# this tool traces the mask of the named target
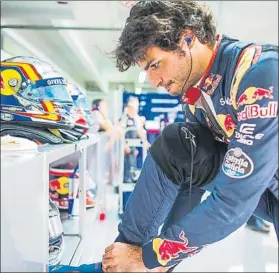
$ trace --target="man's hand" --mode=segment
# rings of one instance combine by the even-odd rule
[[[102,263],[104,272],[147,272],[147,268],[144,265],[142,259],[142,251],[141,247],[136,246],[128,244],[120,243],[114,243],[105,249],[105,253],[103,256],[103,261]]]
[[[142,259],[142,248],[138,246],[128,244],[120,243],[114,243],[105,249],[105,254],[103,255],[103,259],[102,263],[104,272],[166,272],[166,268],[157,268],[152,270],[148,270],[145,266]]]

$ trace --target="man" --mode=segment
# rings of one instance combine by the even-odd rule
[[[147,140],[146,132],[143,125],[142,121],[139,115],[139,101],[137,97],[132,97],[132,96],[128,98],[127,105],[125,109],[122,117],[120,121],[120,124],[125,131],[125,139],[142,139],[144,143],[146,150],[151,146]],[[124,150],[125,155],[124,160],[124,183],[134,183],[137,178],[136,172],[137,168],[137,157],[140,151],[135,147],[131,147],[126,144]]]
[[[102,99],[94,99],[92,103],[92,110],[91,108],[92,117],[95,127],[98,127],[98,131],[101,132],[105,131],[106,132],[110,132],[113,130],[113,126],[111,121],[109,120],[108,115],[108,110],[106,102]]]
[[[127,207],[126,212],[119,227],[120,234],[115,243],[107,248],[103,260],[103,268],[105,272],[128,272],[163,268],[167,269],[175,266],[184,259],[195,254],[205,246],[221,240],[242,226],[252,214],[273,223],[278,237],[278,78],[278,50],[276,46],[245,43],[220,35],[216,37],[216,30],[211,12],[193,1],[140,1],[131,10],[115,52],[118,69],[123,71],[136,64],[146,72],[153,87],[163,87],[172,95],[182,95],[182,99],[186,122],[208,127],[215,139],[228,144],[226,153],[220,169],[214,179],[201,188],[212,193],[203,203],[198,202],[199,198],[186,198],[181,189],[177,189],[158,171],[156,164],[160,166],[158,158],[153,158],[154,163],[145,161],[150,167],[145,167]],[[201,197],[202,193],[197,185],[196,195]],[[158,227],[165,222],[162,231],[158,234]],[[168,220],[163,219],[170,210]]]

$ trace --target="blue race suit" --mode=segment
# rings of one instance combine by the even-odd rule
[[[187,122],[196,123],[209,128],[216,139],[228,143],[227,151],[218,173],[209,184],[192,188],[191,206],[187,206],[189,187],[184,187],[169,178],[161,169],[150,154],[147,157],[140,177],[133,193],[128,203],[126,212],[119,226],[119,236],[116,241],[132,243],[143,246],[143,259],[145,266],[151,269],[160,266],[175,266],[182,260],[197,253],[205,246],[221,240],[236,230],[246,222],[253,213],[266,220],[273,222],[278,236],[278,50],[276,46],[246,43],[220,36],[211,63],[208,68],[198,87],[200,94],[194,102],[183,104]],[[204,190],[210,191],[211,195],[204,201],[200,203]],[[190,95],[186,93],[183,102],[191,101]],[[164,223],[163,229],[160,234],[157,229]]]

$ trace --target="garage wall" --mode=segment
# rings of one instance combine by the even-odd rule
[[[213,11],[218,21],[218,32],[224,34],[246,41],[254,41],[258,42],[278,44],[278,1],[205,1]]]

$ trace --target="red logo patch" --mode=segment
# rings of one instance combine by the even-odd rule
[[[212,95],[218,86],[222,78],[222,76],[218,74],[211,74],[210,76],[206,78],[203,85],[203,89],[208,95]]]

